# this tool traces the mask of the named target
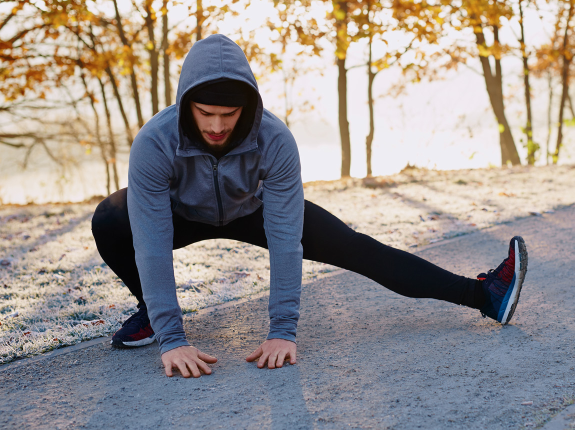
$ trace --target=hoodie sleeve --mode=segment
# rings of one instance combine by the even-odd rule
[[[173,264],[173,227],[171,205],[169,194],[169,181],[172,176],[172,166],[170,156],[163,151],[157,143],[142,130],[137,136],[131,149],[129,164],[127,202],[136,260],[144,298],[152,327],[156,335],[162,354],[180,346],[189,345],[185,336],[181,311],[177,300]]]
[[[296,143],[290,132],[286,129],[269,146],[276,149],[274,158],[263,181],[263,202],[264,225],[270,256],[270,295],[269,304],[270,328],[267,339],[279,338],[295,342],[300,303],[303,249],[301,243],[304,214],[304,199],[299,156]]]

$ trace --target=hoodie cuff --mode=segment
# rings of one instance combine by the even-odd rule
[[[161,354],[165,354],[164,353],[181,346],[188,346],[190,345],[186,338],[184,330],[177,330],[179,331],[166,332],[155,334],[158,341]]]
[[[266,339],[282,339],[290,341],[296,343],[297,322],[277,322],[271,321],[269,333]]]

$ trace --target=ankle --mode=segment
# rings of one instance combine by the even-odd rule
[[[460,304],[472,308],[477,309],[481,309],[484,305],[486,300],[484,291],[483,286],[483,280],[474,279],[468,278],[468,284],[467,288],[463,294]]]
[[[486,299],[484,290],[483,286],[484,280],[481,280],[477,279],[476,281],[475,279],[474,292],[474,307],[478,309],[480,309],[484,306]]]

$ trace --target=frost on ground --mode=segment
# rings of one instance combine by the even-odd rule
[[[0,364],[100,336],[112,334],[135,309],[136,303],[122,283],[102,261],[97,252],[90,230],[90,220],[96,204],[80,204],[15,207],[0,207]],[[420,246],[526,216],[542,216],[556,209],[575,203],[575,166],[552,166],[548,167],[452,171],[406,170],[396,176],[309,183],[305,185],[306,198],[324,207],[356,230],[370,235],[387,244],[402,249],[415,249]],[[203,308],[269,289],[269,264],[267,251],[247,244],[228,240],[212,240],[174,251],[174,264],[179,302],[185,314]],[[336,269],[331,266],[305,261],[304,280]]]

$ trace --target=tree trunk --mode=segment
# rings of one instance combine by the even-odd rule
[[[554,92],[553,91],[552,72],[548,69],[548,87],[549,95],[548,106],[547,117],[548,131],[546,143],[546,165],[550,164],[549,163],[550,147],[550,143],[552,128],[551,120],[552,118],[552,105]]]
[[[341,59],[337,57],[338,75],[338,86],[339,106],[338,105],[340,137],[342,153],[341,178],[350,177],[351,155],[350,135],[347,109],[347,71],[345,65],[345,58]]]
[[[100,85],[101,91],[107,122],[109,136],[110,150],[110,158],[107,159],[107,163],[112,166],[112,168],[114,175],[114,181],[115,189],[119,191],[119,181],[117,169],[116,156],[116,146],[115,139],[112,126],[110,110],[109,111],[104,85],[101,79],[98,79]]]
[[[373,89],[373,83],[376,75],[372,70],[372,37],[370,37],[369,41],[368,70],[368,95],[369,117],[369,133],[366,138],[366,155],[367,173],[367,177],[372,177],[372,145],[374,137],[374,112]]]
[[[202,39],[202,27],[204,19],[203,18],[203,7],[202,0],[196,0],[196,18],[197,22],[196,29],[196,41],[198,41]]]
[[[149,52],[151,72],[151,88],[152,116],[159,112],[158,84],[159,54],[156,47],[154,31],[155,21],[151,7],[151,0],[146,0],[145,5],[145,12],[146,14],[145,21],[148,34],[149,44],[147,48]]]
[[[335,19],[336,41],[336,62],[338,69],[338,115],[342,155],[341,166],[341,178],[350,177],[351,155],[351,149],[349,125],[347,109],[347,70],[345,65],[348,46],[348,30],[347,26],[348,20],[348,7],[347,0],[339,0],[334,2],[336,20]]]
[[[523,73],[525,98],[527,117],[527,121],[524,132],[525,132],[527,145],[527,161],[528,165],[534,165],[536,152],[540,147],[533,141],[532,124],[532,115],[531,100],[529,76],[530,72],[528,62],[528,57],[526,49],[523,16],[522,2],[519,0],[520,23],[521,37],[520,41],[522,54],[523,66]]]
[[[511,131],[505,115],[503,96],[503,90],[501,64],[500,60],[495,59],[495,64],[496,70],[494,75],[488,57],[480,56],[479,58],[482,66],[484,78],[490,102],[498,123],[500,135],[501,163],[504,167],[508,161],[513,165],[519,165],[521,164]],[[478,46],[486,46],[483,29],[476,33],[476,42]],[[494,26],[494,39],[498,43],[498,29]]]
[[[100,124],[99,115],[94,102],[94,96],[89,89],[83,73],[81,70],[80,76],[84,86],[85,90],[88,95],[90,99],[90,104],[94,114],[95,122],[95,129],[96,139],[98,143],[100,150],[101,157],[105,168],[106,176],[106,183],[107,195],[111,195],[111,191],[110,187],[111,181],[108,162],[107,157],[107,153],[104,142],[102,141],[100,131]],[[81,63],[80,65],[81,69],[83,66]]]
[[[114,95],[117,101],[119,110],[121,114],[125,127],[128,147],[131,147],[133,142],[133,136],[129,122],[124,108],[123,103],[119,90],[118,86],[110,66],[106,67],[106,72],[108,75],[114,91]]]
[[[144,123],[142,113],[140,100],[137,79],[135,71],[135,65],[133,64],[132,51],[131,47],[124,32],[120,14],[118,9],[117,0],[113,0],[115,10],[116,20],[116,24],[120,38],[124,47],[128,48],[130,52],[130,70],[131,68],[130,78],[132,93],[134,100],[137,115],[138,123],[139,128],[143,127]]]
[[[169,29],[168,25],[167,6],[167,0],[164,0],[163,4],[162,13],[162,41],[163,63],[164,86],[165,100],[165,107],[172,105],[172,94],[170,75],[170,59],[168,51],[167,53],[169,47],[168,36]]]
[[[569,32],[570,28],[569,25],[573,14],[574,0],[570,0],[570,4],[568,13],[563,42],[563,51],[561,56],[562,60],[562,94],[560,102],[559,111],[558,133],[556,146],[554,154],[552,156],[553,164],[557,164],[562,144],[563,132],[563,126],[565,102],[566,102],[568,96],[569,84],[568,80],[569,78],[569,69],[572,58],[572,56],[567,56]]]

